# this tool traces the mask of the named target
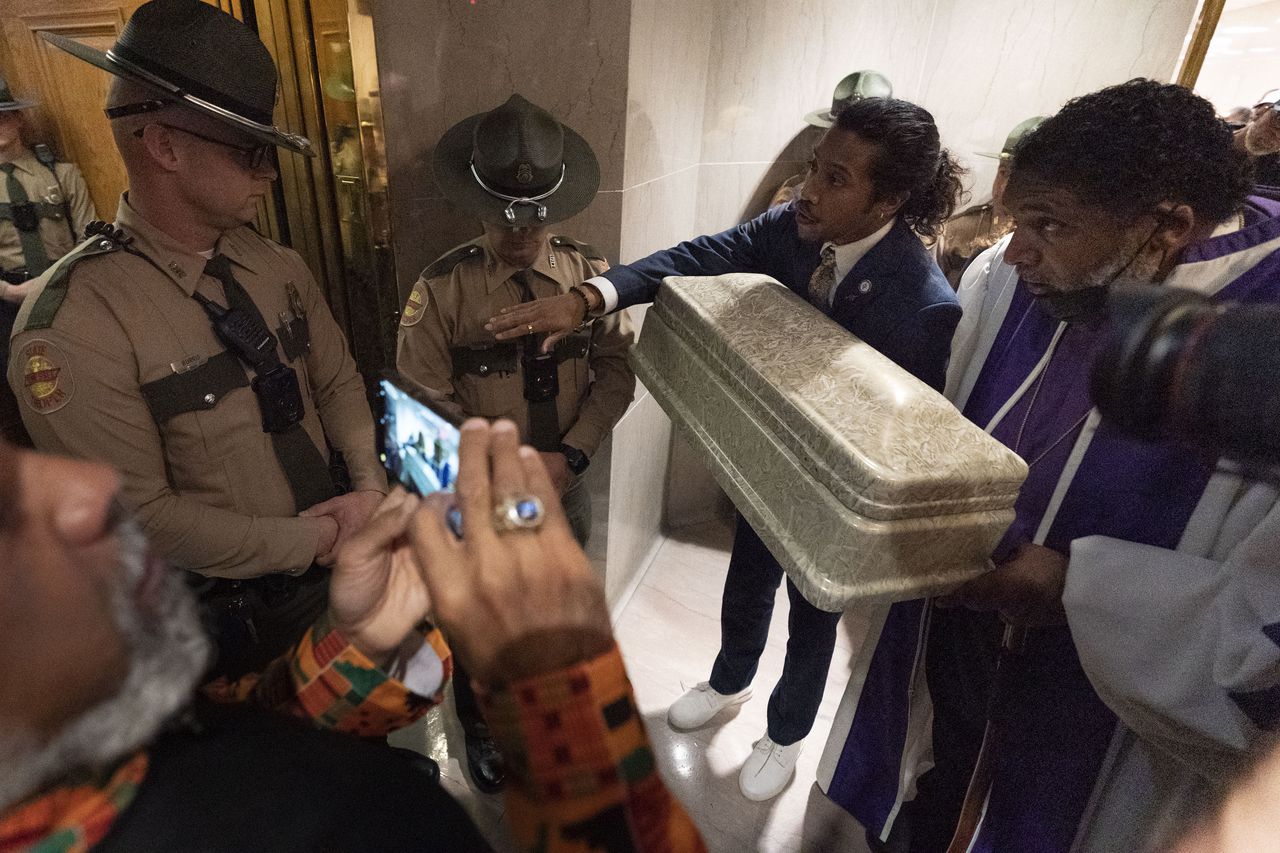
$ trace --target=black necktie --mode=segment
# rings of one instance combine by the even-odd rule
[[[293,495],[297,512],[334,497],[336,492],[328,465],[304,428],[299,423],[282,432],[271,432],[273,448]],[[276,337],[271,335],[261,312],[240,283],[234,278],[228,258],[218,253],[206,264],[204,272],[221,282],[229,310],[242,314],[270,337],[270,349],[262,363],[250,365],[259,375],[281,363],[275,349]]]
[[[235,278],[232,272],[229,259],[225,255],[217,254],[208,261],[204,269],[204,273],[216,279],[221,283],[228,308],[244,312],[247,316],[255,317],[266,326],[258,309],[243,287]]]
[[[39,230],[37,217],[37,227],[33,230],[16,229],[19,235],[25,266],[31,276],[38,276],[49,267],[50,261]],[[0,163],[0,171],[5,173],[10,206],[26,205],[30,201],[25,189],[15,173],[15,163]],[[16,228],[17,220],[15,216],[14,220]]]
[[[524,387],[528,408],[529,443],[539,451],[548,452],[560,451],[561,435],[558,417],[558,363],[555,354],[543,355],[540,351],[545,338],[545,334],[529,334],[521,338]],[[520,270],[512,277],[520,287],[523,303],[535,300],[529,270]]]

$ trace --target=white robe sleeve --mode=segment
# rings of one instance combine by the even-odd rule
[[[1177,552],[1098,536],[1073,541],[1063,602],[1084,669],[1102,698],[1140,738],[1209,778],[1224,778],[1265,728],[1280,720],[1280,515],[1276,490],[1263,485],[1243,486],[1237,477],[1219,474],[1212,479]]]
[[[952,340],[952,346],[944,395],[962,410],[980,372],[1008,309],[1017,281],[1016,271],[1002,262],[1010,238],[1006,236],[974,259],[965,270],[957,290],[957,298],[962,309],[962,316]]]

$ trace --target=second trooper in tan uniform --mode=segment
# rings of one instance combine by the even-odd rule
[[[84,179],[75,164],[55,161],[47,146],[29,147],[23,135],[27,125],[22,113],[36,105],[31,101],[14,98],[4,79],[0,77],[0,361],[7,362],[9,337],[20,305],[33,285],[31,280],[45,271],[50,264],[73,249],[96,214]],[[0,435],[17,444],[31,444],[21,423],[15,399],[7,387],[0,387]]]
[[[120,498],[160,556],[197,582],[220,643],[216,674],[252,672],[294,644],[327,603],[327,569],[342,541],[365,523],[387,488],[374,446],[374,427],[361,378],[317,285],[299,255],[257,234],[248,224],[275,177],[276,146],[305,154],[309,142],[271,127],[277,71],[266,48],[243,23],[209,5],[188,0],[151,0],[133,15],[110,54],[53,33],[43,35],[55,45],[114,74],[105,110],[130,180],[113,228],[93,227],[95,234],[38,278],[16,321],[7,376],[35,446],[44,451],[107,462],[121,472]],[[330,469],[330,447],[344,454],[352,489],[341,496]],[[154,81],[180,80],[189,85],[198,74],[199,100]]]
[[[484,324],[502,309],[533,299],[566,293],[609,267],[604,258],[589,246],[550,233],[549,226],[579,212],[591,202],[599,186],[599,166],[586,141],[546,112],[516,94],[501,107],[466,119],[447,131],[435,149],[435,177],[448,199],[483,222],[485,235],[450,252],[428,267],[415,285],[402,312],[397,359],[398,370],[468,416],[511,419],[519,426],[523,440],[538,449],[557,487],[576,538],[585,543],[591,527],[591,503],[581,475],[598,448],[632,400],[636,380],[625,358],[634,336],[625,315],[610,315],[560,340],[545,354],[541,334],[499,344]],[[454,677],[455,705],[464,732],[471,775],[478,789],[492,793],[503,786],[504,765],[480,714],[465,673]]]
[[[983,157],[1000,160],[989,201],[972,206],[950,218],[933,246],[934,258],[953,288],[958,288],[961,276],[971,261],[979,254],[992,246],[1013,229],[1013,221],[1003,206],[1002,199],[1014,150],[1021,139],[1045,121],[1045,116],[1036,116],[1019,123],[1008,135],[1000,153],[978,153]]]

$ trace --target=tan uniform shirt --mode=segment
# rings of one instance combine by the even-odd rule
[[[971,207],[947,220],[942,233],[933,245],[934,258],[953,288],[957,288],[963,272],[975,257],[996,243],[1012,229],[1011,218],[996,219],[992,205],[988,203]]]
[[[519,426],[524,441],[529,441],[528,409],[518,357],[512,371],[454,374],[453,348],[494,346],[494,337],[483,328],[489,318],[523,300],[521,287],[512,277],[519,269],[499,260],[484,236],[444,256],[462,256],[455,265],[436,274],[442,262],[429,267],[415,285],[403,312],[396,360],[401,373],[456,403],[466,415],[510,419]],[[634,336],[625,312],[596,320],[590,327],[590,348],[587,358],[560,362],[557,407],[563,442],[591,456],[627,408],[634,394],[635,378],[625,358]],[[590,259],[561,238],[551,237],[529,272],[534,297],[556,296],[609,267],[603,260]]]
[[[96,213],[86,184],[78,168],[70,163],[55,163],[56,182],[52,173],[29,152],[12,161],[16,167],[14,174],[27,192],[29,202],[49,204],[56,208],[56,218],[41,217],[39,229],[49,260],[53,261],[68,253],[83,237],[85,227],[96,218]],[[13,270],[26,266],[18,231],[11,219],[2,219],[0,223],[0,270]],[[72,218],[71,225],[78,239],[73,240],[62,210],[62,192],[68,202]],[[0,173],[0,202],[10,202],[6,178]]]
[[[125,198],[121,203],[116,224],[135,240],[130,247],[155,262],[121,251],[82,260],[71,269],[65,297],[49,328],[24,329],[57,267],[42,277],[18,314],[7,377],[21,403],[23,419],[38,449],[108,462],[123,474],[123,500],[137,517],[151,544],[175,566],[215,576],[240,577],[305,570],[313,561],[320,528],[316,520],[296,517],[291,491],[268,434],[263,432],[257,398],[248,386],[207,393],[199,409],[178,414],[157,426],[139,386],[192,369],[225,349],[193,291],[225,306],[221,283],[203,274],[205,259],[182,248],[132,209]],[[299,256],[243,227],[225,233],[216,245],[274,333],[290,306],[289,289],[296,291],[310,326],[310,350],[294,358],[306,410],[302,424],[321,454],[327,456],[326,440],[345,455],[355,489],[386,490],[386,479],[374,450],[374,427],[362,383],[342,335],[308,269]]]

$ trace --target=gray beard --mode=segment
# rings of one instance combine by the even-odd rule
[[[30,731],[8,729],[0,734],[0,813],[75,769],[107,767],[151,740],[165,722],[191,700],[192,692],[208,664],[211,648],[198,617],[195,598],[175,571],[166,575],[158,595],[157,616],[139,612],[133,594],[145,571],[146,541],[134,522],[128,520],[120,525],[122,576],[112,593],[114,620],[130,651],[129,670],[117,693],[87,711],[46,742]]]

